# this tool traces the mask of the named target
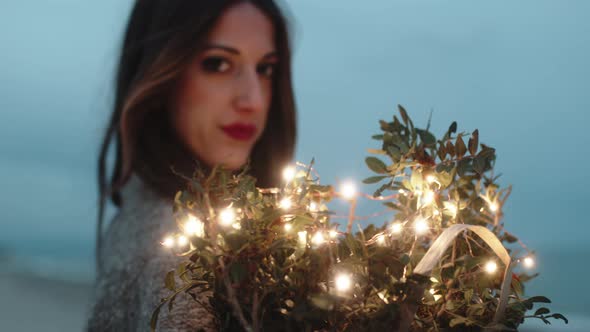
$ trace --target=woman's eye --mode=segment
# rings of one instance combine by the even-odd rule
[[[259,74],[270,78],[271,77],[275,74],[274,73],[276,65],[274,64],[261,64],[263,65],[259,65],[257,70]]]
[[[228,60],[227,62],[224,58],[218,57],[209,57],[202,61],[202,67],[205,71],[210,72],[224,72],[228,70],[230,66]]]

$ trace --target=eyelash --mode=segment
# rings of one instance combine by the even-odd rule
[[[204,70],[211,73],[223,73],[226,71],[220,70],[221,65],[225,63],[229,66],[229,61],[222,57],[213,56],[207,58],[202,61],[201,65]],[[257,66],[257,72],[265,77],[270,78],[274,76],[276,69],[276,64],[268,63],[264,63],[266,64],[261,64]],[[271,70],[270,75],[265,72],[270,68]]]

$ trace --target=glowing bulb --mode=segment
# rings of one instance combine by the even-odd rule
[[[429,290],[430,294],[434,295],[436,291],[434,291],[436,290],[432,288]]]
[[[429,228],[428,224],[424,218],[420,217],[414,222],[414,226],[416,234],[423,234],[427,232]]]
[[[352,282],[350,276],[343,274],[341,274],[335,277],[335,287],[337,291],[343,292],[348,291],[351,287],[352,286]]]
[[[382,234],[377,237],[376,242],[380,245],[384,245],[386,241],[386,239],[385,235]]]
[[[318,245],[318,246],[323,244],[325,241],[324,237],[322,233],[323,232],[316,232],[312,238],[311,240],[313,244]]]
[[[295,177],[296,173],[296,171],[295,167],[291,166],[289,166],[284,169],[282,174],[285,181],[288,182],[292,181]]]
[[[298,233],[298,239],[300,243],[300,244],[305,245],[307,242],[307,232],[305,231],[301,231],[299,232]]]
[[[285,231],[289,232],[292,228],[292,225],[290,223],[286,223],[284,226]]]
[[[179,236],[177,240],[178,247],[179,246],[181,247],[184,246],[188,244],[188,238],[184,236]]]
[[[318,207],[317,203],[313,202],[312,201],[309,205],[309,211],[313,212],[317,212],[318,211]]]
[[[205,232],[204,229],[205,226],[203,222],[202,222],[194,216],[193,215],[189,215],[187,220],[185,224],[184,225],[184,231],[186,235],[190,236],[194,236],[203,237]]]
[[[338,236],[338,232],[335,230],[330,230],[329,233],[330,238],[336,238]]]
[[[526,257],[523,259],[523,263],[526,268],[532,268],[534,265],[534,259],[531,257]]]
[[[228,207],[220,212],[219,217],[219,223],[224,226],[228,226],[232,225],[235,221],[236,217],[235,213],[233,209]]]
[[[341,186],[341,190],[340,192],[343,198],[349,200],[353,199],[355,197],[356,193],[356,189],[355,185],[351,182],[346,182]]]
[[[445,211],[446,210],[450,212],[452,216],[456,216],[458,211],[458,208],[456,204],[451,202],[444,202]]]
[[[240,223],[233,223],[232,225],[232,229],[233,228],[237,230],[240,230],[242,227]]]
[[[161,244],[166,247],[169,248],[171,248],[174,244],[174,240],[170,235],[168,238],[167,236]]]
[[[493,203],[490,203],[489,207],[492,212],[496,212],[499,208],[497,203],[495,202],[491,202]]]
[[[422,198],[422,205],[426,205],[430,204],[434,201],[435,195],[433,191],[429,190],[425,192],[423,197]]]
[[[395,234],[398,234],[402,232],[403,228],[402,224],[398,222],[396,222],[391,225],[391,232]]]
[[[496,263],[497,262],[492,261],[488,261],[490,262],[487,262],[484,268],[486,272],[492,274],[496,272],[498,267]]]
[[[427,182],[430,183],[434,183],[436,181],[436,177],[433,175],[428,175],[426,178]]]
[[[289,198],[285,198],[280,201],[279,206],[283,209],[287,210],[291,208],[292,207],[292,203],[290,199]]]

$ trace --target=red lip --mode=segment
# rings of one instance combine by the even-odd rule
[[[232,138],[237,140],[246,141],[251,139],[255,136],[256,132],[256,126],[248,124],[236,123],[221,127],[221,128],[226,134]]]

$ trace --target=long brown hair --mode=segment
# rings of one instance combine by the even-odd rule
[[[109,198],[118,208],[123,204],[120,192],[132,173],[136,174],[159,194],[170,198],[185,185],[182,179],[171,170],[190,176],[198,161],[179,139],[169,123],[166,108],[179,83],[181,75],[199,50],[207,34],[226,8],[241,2],[249,2],[262,11],[273,23],[275,31],[275,40],[279,61],[273,83],[273,94],[266,127],[260,139],[255,145],[251,154],[250,173],[257,178],[258,187],[278,186],[280,179],[279,170],[292,159],[296,138],[295,107],[291,78],[291,56],[289,36],[285,18],[274,0],[136,0],[129,19],[122,43],[121,52],[115,79],[116,88],[113,109],[100,149],[98,167],[99,206],[97,228],[97,256],[102,244],[102,228],[105,206]],[[115,158],[111,176],[107,180],[107,153],[114,139],[115,146]]]

